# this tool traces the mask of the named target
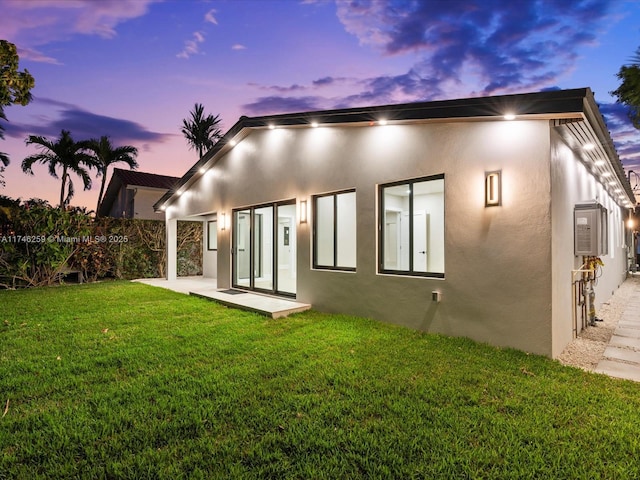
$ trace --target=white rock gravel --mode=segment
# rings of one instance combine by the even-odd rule
[[[597,310],[596,315],[603,322],[597,322],[595,326],[584,329],[565,349],[557,359],[560,363],[581,368],[590,371],[594,370],[602,358],[605,350],[629,301],[636,292],[640,285],[640,276],[630,276],[620,287],[609,300]]]

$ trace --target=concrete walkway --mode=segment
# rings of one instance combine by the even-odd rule
[[[603,354],[602,358],[594,371],[614,377],[636,381],[640,382],[640,282],[634,282],[633,292],[626,304],[615,329]]]

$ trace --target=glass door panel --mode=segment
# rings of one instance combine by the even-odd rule
[[[253,266],[254,288],[256,289],[273,291],[273,259],[274,243],[273,220],[273,206],[267,206],[253,209],[253,246],[254,244]]]
[[[288,294],[296,294],[296,288],[296,204],[288,204],[286,205],[279,205],[277,208],[277,248],[276,252],[277,262],[277,284],[276,291]]]
[[[233,284],[239,286],[251,288],[251,232],[250,223],[251,214],[250,210],[243,210],[234,212],[234,280]]]
[[[233,286],[273,293],[280,293],[286,295],[295,295],[296,291],[296,203],[288,203],[254,207],[236,211],[233,215]]]

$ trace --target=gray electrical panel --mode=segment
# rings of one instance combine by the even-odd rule
[[[608,226],[607,209],[599,203],[593,202],[594,203],[577,204],[574,208],[574,254],[585,256],[599,256],[608,254]]]

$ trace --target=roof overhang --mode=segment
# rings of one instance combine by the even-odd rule
[[[599,146],[593,154],[610,163],[610,174],[614,174],[619,184],[616,188],[626,193],[628,203],[634,198],[632,191],[592,93],[588,88],[533,93],[390,105],[306,112],[255,117],[243,117],[215,144],[213,148],[191,167],[178,183],[154,204],[156,211],[163,211],[170,205],[222,157],[253,130],[273,128],[310,128],[316,126],[350,126],[357,127],[382,124],[408,124],[442,122],[503,121],[509,115],[508,119],[546,119],[558,126],[562,136],[576,152],[581,151],[580,144],[588,141]],[[584,132],[584,137],[580,136],[579,130]],[[570,127],[577,124],[581,127]]]

